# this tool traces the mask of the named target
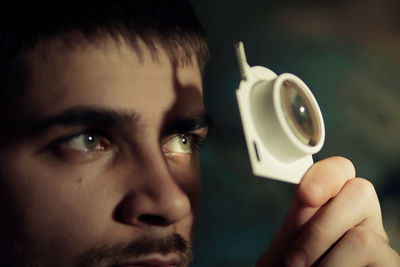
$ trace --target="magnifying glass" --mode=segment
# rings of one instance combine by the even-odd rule
[[[312,155],[318,152],[322,148],[325,137],[325,131],[323,119],[318,103],[310,90],[304,82],[295,75],[287,73],[279,75],[264,67],[259,66],[249,67],[246,58],[243,43],[239,42],[236,47],[236,51],[242,80],[236,93],[252,169],[255,175],[293,183],[299,183],[304,174],[313,163]]]

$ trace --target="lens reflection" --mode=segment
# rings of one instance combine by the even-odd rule
[[[315,110],[313,108],[310,102],[305,95],[296,84],[290,81],[286,81],[282,83],[281,94],[281,102],[284,115],[292,131],[301,142],[307,145],[316,145],[319,135],[318,127],[317,126]]]

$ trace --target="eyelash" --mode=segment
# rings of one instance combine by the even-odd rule
[[[51,143],[50,147],[56,150],[56,152],[61,152],[59,151],[62,145],[67,143],[75,138],[76,138],[82,135],[96,136],[104,138],[109,142],[112,143],[112,139],[110,137],[104,130],[96,129],[89,129],[82,131],[69,135],[58,138]]]
[[[205,137],[201,136],[198,134],[192,132],[190,133],[185,133],[181,134],[184,135],[190,138],[192,146],[193,153],[194,152],[196,152],[200,150],[203,145],[203,140],[204,142]]]
[[[105,138],[109,143],[113,143],[113,141],[109,134],[104,131],[105,130],[95,129],[89,129],[69,135],[58,138],[52,142],[49,146],[54,150],[57,152],[60,152],[60,148],[62,145],[67,143],[75,138],[76,138],[82,135],[86,135],[97,136],[103,138]],[[200,134],[198,134],[194,132],[179,132],[181,133],[172,134],[171,137],[176,136],[184,136],[190,139],[191,143],[191,148],[193,153],[199,151],[203,145],[203,144],[205,137]]]

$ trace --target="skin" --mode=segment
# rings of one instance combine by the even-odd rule
[[[353,164],[347,159],[340,157],[333,157],[318,162],[311,167],[295,190],[294,200],[280,231],[270,248],[259,260],[257,266],[288,266],[292,267],[315,266],[400,266],[400,256],[390,247],[388,237],[383,227],[379,201],[373,186],[368,180],[355,177],[355,170]]]
[[[193,233],[200,197],[200,177],[196,146],[186,146],[182,141],[203,139],[207,132],[207,125],[195,123],[203,110],[201,74],[194,58],[191,65],[182,66],[170,60],[162,48],[158,48],[156,59],[141,41],[140,53],[121,40],[118,44],[110,38],[96,44],[82,41],[82,45],[67,46],[57,38],[40,42],[26,57],[29,73],[26,90],[11,112],[15,115],[5,134],[6,141],[0,149],[0,202],[3,215],[1,231],[2,259],[6,266],[102,266],[150,266],[146,260],[158,261],[158,266],[172,266],[170,260],[187,267],[187,252],[193,239]],[[260,259],[257,266],[395,266],[400,266],[399,255],[390,248],[382,223],[379,202],[372,185],[364,179],[356,178],[353,164],[344,158],[336,157],[315,163],[297,187],[293,203],[280,232],[271,247]],[[197,126],[182,132],[182,118]],[[9,114],[3,113],[4,121]]]
[[[105,38],[99,45],[86,42],[72,47],[55,38],[41,42],[26,56],[29,73],[26,91],[20,101],[19,111],[7,143],[0,150],[0,169],[3,210],[8,210],[8,215],[2,223],[10,227],[0,233],[10,248],[2,257],[19,266],[106,266],[114,264],[132,264],[140,261],[157,260],[164,262],[177,261],[187,256],[173,248],[159,247],[168,235],[179,234],[189,247],[192,241],[194,222],[197,215],[200,198],[200,183],[198,154],[194,146],[188,148],[181,142],[179,121],[183,119],[193,122],[198,114],[204,113],[201,75],[195,58],[190,65],[173,64],[163,49],[158,48],[157,59],[153,57],[149,49],[140,41],[140,53],[122,40],[118,44],[110,38]],[[51,119],[72,110],[79,114],[94,110],[116,113],[117,122],[94,125],[69,119],[68,123],[60,119]],[[207,125],[200,125],[196,129],[185,132],[186,143],[194,136],[202,140],[207,132]],[[92,146],[85,143],[89,138],[96,138]],[[88,130],[92,131],[89,136],[81,134]],[[136,240],[136,244],[131,246],[131,253],[127,247]],[[143,254],[136,253],[138,249],[145,250]],[[91,254],[103,254],[97,258]],[[12,207],[3,203],[14,203]]]

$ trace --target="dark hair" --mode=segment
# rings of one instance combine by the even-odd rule
[[[11,4],[2,4],[0,8],[0,97],[6,96],[20,88],[24,88],[24,84],[26,72],[23,60],[25,54],[31,50],[39,41],[76,32],[80,34],[89,41],[98,41],[107,34],[117,40],[121,37],[126,40],[136,49],[138,49],[138,38],[142,39],[152,52],[156,54],[155,44],[161,45],[167,52],[171,60],[178,61],[184,64],[191,63],[191,56],[195,55],[201,70],[209,58],[209,51],[205,39],[204,31],[196,17],[193,8],[188,0],[132,0],[88,1],[77,0],[61,1],[20,1],[16,0]]]

